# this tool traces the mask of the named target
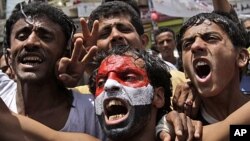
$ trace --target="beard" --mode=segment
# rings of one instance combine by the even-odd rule
[[[129,115],[127,119],[123,121],[118,124],[114,125],[107,125],[105,122],[105,118],[103,112],[101,115],[97,115],[100,123],[103,129],[105,134],[112,140],[119,140],[124,139],[122,140],[128,139],[136,135],[138,135],[145,130],[143,130],[147,125],[147,124],[151,118],[151,104],[149,104],[147,105],[133,106],[129,112]]]

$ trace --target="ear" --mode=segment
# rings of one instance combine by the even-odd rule
[[[163,107],[165,103],[165,99],[164,92],[165,92],[163,87],[158,87],[154,89],[154,90],[153,105],[157,108],[162,108]]]
[[[9,66],[11,66],[11,60],[12,62],[11,57],[11,51],[10,50],[12,49],[8,48],[7,47],[6,52],[7,60],[6,60]]]
[[[238,61],[238,66],[241,68],[245,67],[247,65],[249,58],[249,51],[248,53],[247,49],[243,48],[239,50],[239,54],[237,60],[238,58],[237,63]]]
[[[144,35],[143,33],[140,37],[142,42],[143,47],[146,48],[148,44],[149,40],[149,39],[148,35],[144,33]]]

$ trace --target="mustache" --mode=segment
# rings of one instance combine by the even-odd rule
[[[13,60],[15,58],[20,61],[21,59],[27,56],[31,56],[30,55],[34,56],[38,56],[40,58],[44,59],[46,55],[47,54],[45,50],[39,47],[34,47],[31,49],[23,48],[19,50],[12,52],[12,56]]]

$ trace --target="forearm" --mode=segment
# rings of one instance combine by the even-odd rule
[[[229,140],[230,133],[229,135],[230,124],[231,125],[235,124],[236,125],[245,124],[250,125],[250,101],[249,101],[237,110],[231,114],[224,120],[217,123],[206,126],[204,126],[203,130],[203,134],[202,139],[203,141],[218,140],[222,140],[224,141]],[[216,134],[214,133],[215,129],[219,129],[221,130],[216,130]],[[211,135],[212,133],[212,137]]]
[[[56,131],[52,129],[51,129],[44,125],[38,122],[23,116],[17,115],[16,115],[19,121],[20,121],[21,127],[25,134],[25,136],[31,140],[38,141],[85,141],[83,140],[92,141],[99,141],[96,138],[86,134],[82,133],[76,133],[66,132]]]
[[[212,0],[213,2],[214,11],[217,11],[229,13],[231,10],[231,6],[229,2],[227,1],[229,0]]]
[[[10,112],[8,108],[4,103],[0,97],[0,140],[4,140],[23,141],[82,141],[86,140],[91,141],[98,141],[97,139],[89,135],[81,133],[71,133],[61,132],[53,130],[46,126],[34,120],[24,116],[13,113]]]

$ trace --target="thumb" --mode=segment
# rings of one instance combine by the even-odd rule
[[[164,131],[162,131],[159,136],[160,136],[161,141],[171,141],[171,135],[168,133]]]

